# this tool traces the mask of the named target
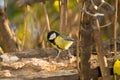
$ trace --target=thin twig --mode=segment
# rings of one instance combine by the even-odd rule
[[[80,78],[81,78],[81,73],[82,75],[81,70],[81,64],[79,60],[81,51],[79,45],[80,47],[81,35],[82,34],[78,33],[77,46],[76,55],[77,55],[76,59],[77,57],[77,67],[79,74]],[[77,0],[77,2],[79,5],[79,11],[80,15],[79,19],[80,17],[79,28],[79,32],[80,32],[82,27],[80,26],[82,26],[81,23],[82,21],[83,23],[83,18],[84,12],[81,11],[82,8],[84,4],[84,0],[79,1],[81,0]],[[81,80],[81,79],[80,79],[80,80]]]
[[[27,16],[29,9],[30,11],[30,6],[28,5],[26,6],[26,10],[24,14],[24,30],[22,36],[22,43],[21,50],[23,50],[25,42],[27,30],[27,29],[26,16]]]
[[[8,0],[4,0],[4,8],[8,8],[7,7]]]
[[[60,32],[65,33],[66,32],[67,22],[67,0],[61,0],[60,8],[61,6],[60,11]]]
[[[105,15],[101,13],[97,13],[93,14],[89,12],[86,10],[86,6],[84,4],[83,9],[84,12],[85,10],[85,13],[91,16],[95,16],[93,17],[99,16],[103,16]]]
[[[112,24],[112,22],[110,22],[104,25],[100,26],[100,28],[103,28],[108,26]]]
[[[94,8],[97,10],[104,4],[108,5],[112,10],[114,9],[110,4],[103,0],[101,0],[101,4],[99,6],[95,5],[94,1],[92,0],[90,0]]]
[[[114,27],[114,52],[116,55],[117,51],[117,39],[116,41],[117,35],[117,23],[118,13],[117,15],[118,9],[118,0],[116,0],[115,6],[116,8],[115,16]]]
[[[47,27],[48,31],[50,31],[50,26],[49,19],[46,7],[46,3],[44,1],[43,3],[43,7],[45,16]]]
[[[80,76],[80,60],[79,62],[80,56],[80,46],[79,48],[80,44],[80,34],[78,33],[77,39],[78,37],[77,42],[77,43],[76,47],[77,45],[76,50],[76,54],[77,64],[77,68]],[[77,0],[77,4],[79,4],[80,3],[81,4],[80,7],[81,9],[83,5],[82,3],[79,2],[81,1]],[[81,18],[83,13],[79,11],[80,12],[80,16],[79,19],[80,17],[80,21],[81,23],[82,18]],[[80,28],[79,26],[79,32],[80,30],[81,26]],[[78,24],[80,25],[80,23]]]
[[[42,44],[42,48],[45,48],[45,44],[44,40],[43,40],[46,29],[48,30],[46,31],[50,31],[51,29],[50,28],[50,24],[48,15],[47,11],[46,4],[44,1],[43,3],[44,15],[45,15],[46,23],[47,25],[42,32],[43,32],[40,38],[40,40]]]
[[[112,10],[114,9],[113,6],[110,5],[110,4],[103,0],[101,0],[101,4],[98,6],[100,7],[104,4],[108,5]]]
[[[98,8],[97,4],[96,6],[93,0],[89,0],[91,1],[91,3],[96,10],[98,9]]]
[[[94,1],[92,0],[90,0],[92,5],[93,5],[93,7],[97,10],[104,4],[108,5],[112,10],[114,8],[108,3],[103,0],[101,0],[101,4],[99,6],[95,5]],[[112,24],[112,22],[108,23],[104,25],[100,26],[101,28],[106,27]]]

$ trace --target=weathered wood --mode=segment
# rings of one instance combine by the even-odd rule
[[[38,71],[35,71],[37,72],[24,70],[20,69],[22,70],[10,71],[9,70],[3,71],[5,73],[6,77],[4,76],[0,78],[0,80],[79,80],[79,78],[76,72],[72,72],[74,73],[70,72],[70,70],[58,71],[54,72],[40,71],[42,72]],[[9,76],[6,75],[10,74],[9,75]],[[47,76],[48,75],[50,76]]]
[[[60,59],[57,60],[53,58],[57,55],[56,50],[52,49],[41,49],[39,50],[34,50],[22,52],[14,53],[12,55],[16,54],[20,59],[17,61],[4,62],[0,62],[0,70],[1,68],[0,75],[0,79],[5,80],[3,79],[8,80],[6,79],[11,80],[15,79],[19,80],[17,79],[24,80],[68,80],[66,79],[71,80],[79,80],[78,70],[77,72],[76,68],[76,64],[75,61],[71,62],[71,59],[67,59],[61,58],[61,56],[65,55],[63,54],[67,52],[66,51],[62,53],[61,53]],[[54,50],[56,55],[50,53],[53,51],[54,53]],[[9,53],[4,53],[7,54]],[[30,52],[30,56],[29,54]],[[22,57],[21,55],[22,53]],[[18,54],[20,55],[17,55]]]
[[[71,59],[66,57],[68,57],[67,51],[63,51],[60,55],[59,59],[55,60],[54,61],[55,56],[56,58],[57,52],[55,49],[49,48],[47,49],[37,49],[25,51],[19,52],[6,53],[8,54],[17,55],[20,59],[18,61],[12,62],[0,62],[0,70],[1,68],[0,75],[0,79],[11,80],[17,79],[22,80],[53,80],[51,79],[56,80],[54,79],[61,80],[79,80],[79,76],[77,71],[76,68],[76,60],[72,61],[71,60]],[[99,62],[97,56],[98,55],[92,55],[92,56],[89,61],[89,65],[90,69],[88,70],[90,70],[88,74],[90,74],[90,78],[91,77],[95,80],[97,80],[99,75],[99,78],[101,75],[99,67]],[[112,71],[112,64],[114,63],[113,59],[116,58],[120,58],[119,55],[120,57],[119,53],[117,56],[111,56],[111,54],[108,54],[107,57],[109,68],[110,71]],[[74,51],[71,50],[72,55]],[[113,75],[113,74],[114,73],[110,74]],[[84,59],[86,60],[85,57]],[[60,74],[61,72],[61,76]]]
[[[18,56],[20,58],[34,58],[32,57],[37,58],[49,58],[47,57],[55,58],[57,54],[58,53],[56,49],[50,48],[41,48],[39,49],[34,49],[22,51],[16,52],[12,52],[8,54],[10,54]],[[107,54],[105,53],[107,60],[111,63],[108,63],[109,66],[107,67],[112,68],[112,65],[110,64],[113,64],[114,60],[120,59],[120,53],[119,55],[120,52],[117,53],[119,54],[113,55],[113,52],[111,52]],[[62,57],[67,57],[68,55],[68,51],[65,51],[61,52],[61,53],[59,58],[62,59],[64,58]],[[98,60],[97,55],[91,55],[92,59],[93,60],[99,61]],[[75,50],[71,49],[70,48],[71,54],[75,55],[74,54]],[[92,54],[98,54],[96,52]],[[97,66],[99,66],[98,63]]]
[[[10,54],[16,55],[17,56],[21,58],[28,58],[32,57],[41,58],[48,57],[46,58],[51,57],[55,58],[58,53],[59,52],[55,49],[51,48],[40,48],[38,49],[34,49],[22,51],[11,52]],[[66,56],[68,56],[68,51],[62,51],[60,54],[60,58]],[[71,48],[73,49],[70,49],[71,54],[73,54],[74,56],[75,52],[74,54],[75,50],[76,49]]]

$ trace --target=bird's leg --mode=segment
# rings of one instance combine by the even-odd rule
[[[62,51],[58,50],[58,53],[56,57],[55,58],[55,59],[59,58],[59,56],[61,52]]]
[[[75,56],[71,54],[70,50],[68,48],[67,52],[68,50],[68,53],[70,60],[69,59],[70,63],[71,63],[75,61],[76,61],[76,57]]]
[[[68,48],[67,52],[68,50],[68,54],[70,58],[73,57],[73,56]]]

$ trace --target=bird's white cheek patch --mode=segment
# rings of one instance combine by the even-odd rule
[[[50,40],[52,40],[56,38],[56,34],[54,33],[52,34],[51,35],[49,39]]]

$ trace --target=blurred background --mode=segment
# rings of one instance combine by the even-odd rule
[[[22,50],[38,48],[44,48],[47,46],[48,48],[48,44],[46,38],[46,34],[47,34],[49,30],[54,30],[64,34],[72,37],[76,40],[78,39],[80,31],[80,25],[83,23],[80,23],[80,16],[82,11],[81,7],[80,9],[81,4],[80,0],[65,0],[67,1],[66,4],[67,4],[64,11],[66,12],[65,19],[63,23],[64,24],[67,26],[61,26],[61,21],[62,19],[60,18],[61,12],[60,14],[61,9],[60,0],[51,0],[44,2],[46,3],[42,2],[34,3],[30,5],[24,5],[20,6],[20,5],[25,2],[21,0],[15,1],[17,0],[8,0],[7,2],[7,6],[6,10],[7,14],[10,24],[11,30],[15,33],[14,35],[19,46],[19,49]],[[104,4],[98,11],[102,12],[105,16],[103,17],[98,17],[100,25],[101,26],[111,23],[106,27],[101,28],[103,40],[108,40],[114,37],[114,17],[115,9],[113,9],[105,6],[108,4]],[[117,36],[119,36],[120,34],[119,26],[120,20],[119,15],[118,17],[117,32]],[[111,0],[105,0],[114,8],[115,6],[115,1]],[[118,10],[118,15],[120,12],[120,10]],[[0,1],[1,5],[3,0]]]
[[[44,9],[44,4],[42,2],[33,4],[30,6],[28,6],[18,7],[17,1],[15,0],[8,0],[7,12],[8,18],[10,22],[11,28],[15,33],[15,37],[16,36],[18,41],[17,42],[21,45],[21,49],[28,49],[42,47],[43,49],[46,45],[46,32],[48,32],[46,28],[47,28],[46,18],[45,13],[45,9],[46,9],[49,20],[49,22],[51,30],[54,30],[59,31],[60,21],[60,5],[59,0],[54,0],[46,1],[45,7]],[[80,24],[79,17],[79,6],[77,1],[75,0],[68,0],[67,3],[67,26],[63,26],[66,27],[66,31],[65,34],[68,35],[72,36],[73,38],[77,38],[78,33],[79,29],[79,22]]]

